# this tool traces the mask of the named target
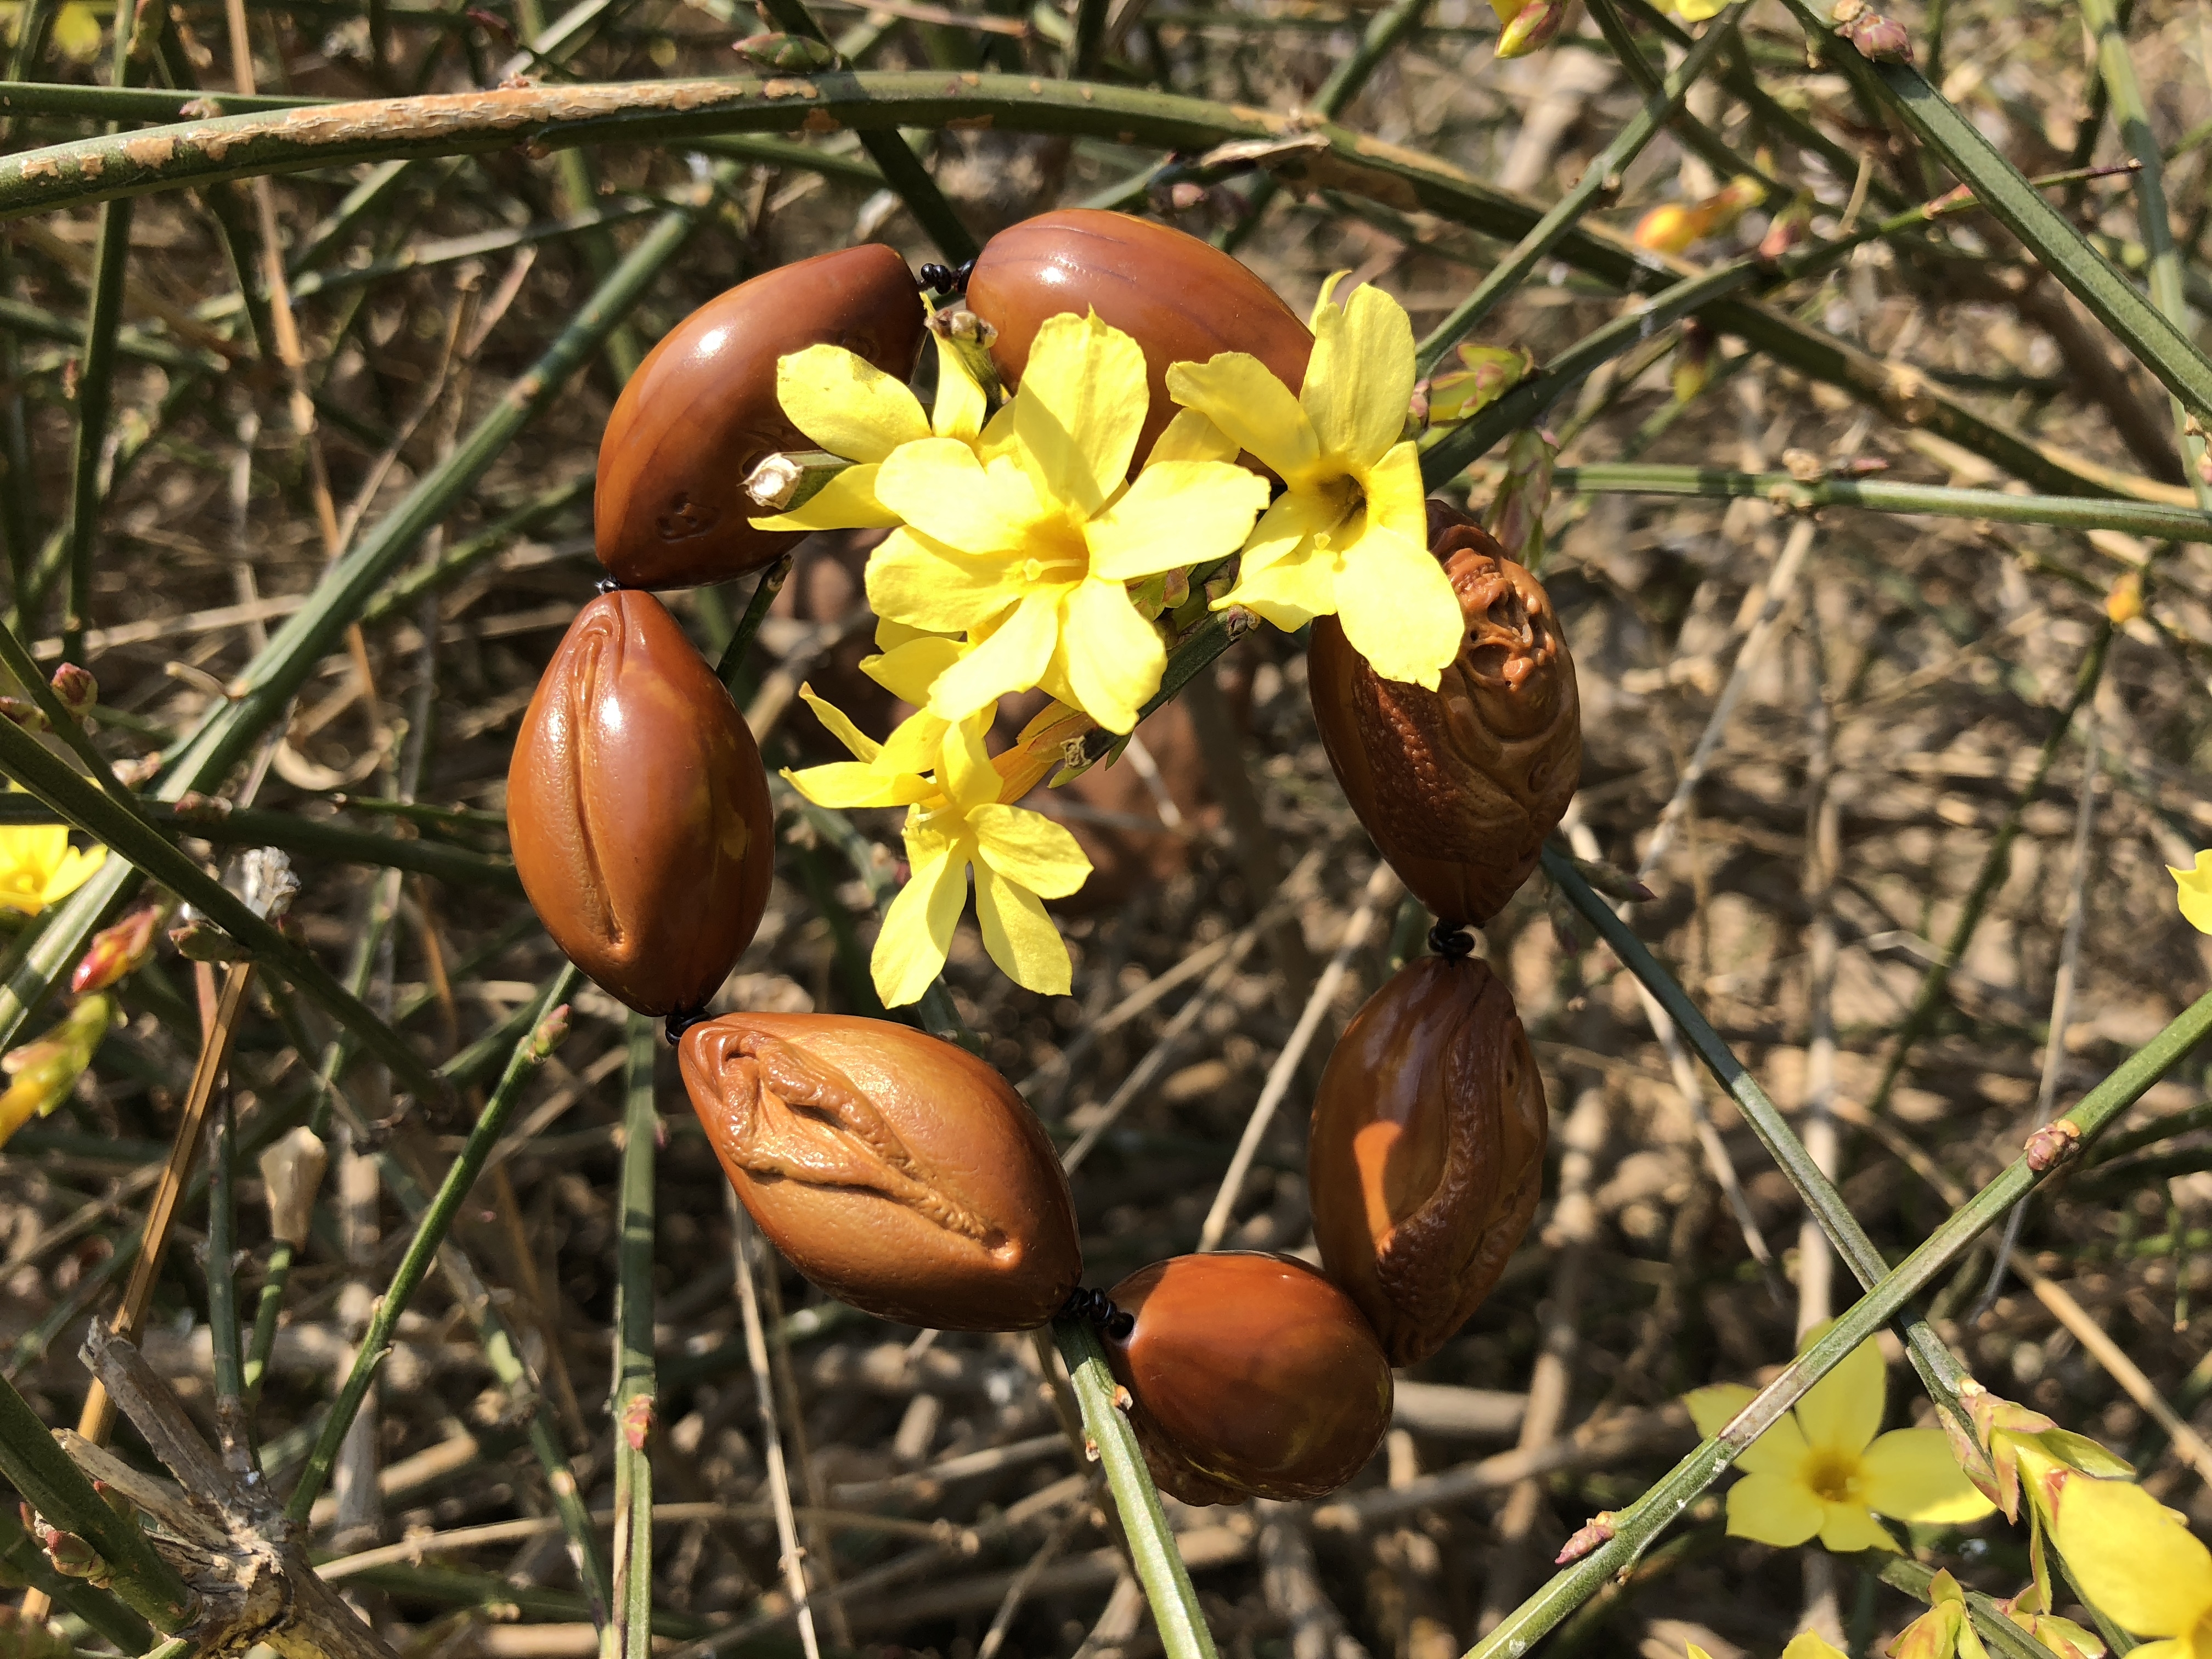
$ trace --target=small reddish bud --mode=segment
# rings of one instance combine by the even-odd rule
[[[2062,1119],[2038,1129],[2027,1140],[2024,1152],[2030,1169],[2038,1174],[2045,1173],[2075,1155],[2080,1150],[2082,1132],[2070,1119]]]
[[[74,664],[64,662],[55,670],[51,679],[52,688],[65,709],[73,715],[82,716],[97,703],[100,686],[90,671]]]
[[[77,994],[105,990],[142,966],[153,952],[155,932],[164,916],[161,906],[151,905],[140,908],[95,934],[87,951],[71,975],[70,989]]]
[[[1582,1559],[1616,1536],[1616,1516],[1611,1511],[1601,1511],[1570,1537],[1555,1559],[1554,1565],[1565,1566]]]

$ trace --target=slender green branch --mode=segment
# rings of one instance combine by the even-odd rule
[[[1115,1404],[1116,1386],[1094,1330],[1079,1319],[1055,1320],[1052,1333],[1071,1376],[1087,1435],[1097,1450],[1126,1534],[1139,1579],[1152,1610],[1155,1626],[1168,1659],[1213,1659],[1216,1651],[1186,1568],[1129,1422]]]
[[[204,871],[149,823],[118,805],[12,722],[0,720],[0,769],[59,815],[191,904],[252,955],[267,969],[288,978],[384,1060],[406,1087],[427,1100],[441,1097],[443,1086],[407,1043],[341,985],[315,958]]]
[[[113,1594],[160,1632],[173,1634],[188,1630],[198,1613],[198,1598],[175,1571],[155,1552],[147,1534],[131,1519],[118,1514],[95,1492],[12,1384],[0,1377],[0,1474],[51,1523],[85,1540],[100,1555],[110,1573]]]
[[[1733,34],[1742,8],[1738,5],[1716,17],[1681,63],[1600,154],[1587,165],[1577,182],[1420,343],[1418,372],[1430,374],[1459,339],[1472,332],[1497,305],[1509,295],[1593,204],[1618,192],[1622,173],[1670,118]]]
[[[738,696],[737,680],[744,667],[744,659],[776,596],[781,590],[793,568],[793,556],[786,553],[763,572],[746,608],[726,642],[715,666],[716,676],[731,690],[733,697]]]
[[[654,1169],[660,1123],[655,1103],[655,1075],[660,1039],[652,1019],[634,1014],[629,1022],[624,1129],[621,1182],[621,1230],[618,1244],[614,1409],[615,1527],[611,1553],[616,1659],[650,1659],[653,1580],[653,1480],[648,1443],[656,1421],[656,1386],[653,1349],[655,1212]]]
[[[77,394],[77,419],[71,458],[70,507],[67,527],[69,580],[62,630],[64,659],[81,662],[91,592],[92,562],[100,517],[101,461],[111,416],[125,280],[127,274],[131,210],[119,200],[105,205],[100,216]],[[18,595],[18,610],[27,619],[39,617],[47,595],[35,577],[29,592]]]
[[[566,966],[552,979],[533,1009],[531,1028],[514,1047],[504,1073],[420,1221],[391,1283],[377,1303],[357,1350],[353,1367],[332,1405],[287,1506],[295,1521],[305,1522],[330,1474],[340,1445],[389,1350],[398,1320],[428,1272],[455,1217],[520,1100],[523,1086],[550,1050],[548,1026],[581,976],[573,966]]]
[[[1707,467],[1636,465],[1600,465],[1555,471],[1555,490],[1716,498],[1754,497],[1792,511],[1843,506],[1884,513],[1929,514],[2084,531],[2106,529],[2158,539],[2212,544],[2212,514],[2179,505],[2007,493],[1868,479],[1828,478],[1806,483],[1784,473],[1747,473]]]
[[[1749,1444],[1857,1346],[1893,1318],[1954,1264],[1980,1235],[2046,1177],[2021,1156],[1953,1214],[1903,1261],[1883,1276],[1716,1437],[1702,1443],[1616,1518],[1614,1537],[1548,1581],[1471,1650],[1468,1659],[1504,1659],[1526,1651],[1613,1576],[1629,1566]],[[2208,993],[2095,1087],[2068,1115],[2087,1138],[2127,1109],[2212,1032],[2212,994]],[[1547,851],[1547,865],[1567,867]]]

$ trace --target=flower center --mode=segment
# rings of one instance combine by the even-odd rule
[[[1858,1455],[1832,1449],[1814,1450],[1803,1469],[1804,1483],[1825,1503],[1856,1504],[1856,1492],[1861,1470],[1861,1461]]]
[[[1030,586],[1080,582],[1089,571],[1089,548],[1080,526],[1064,514],[1054,514],[1035,524],[1028,540],[1022,577]]]
[[[1367,500],[1358,479],[1347,472],[1318,485],[1318,492],[1334,513],[1328,527],[1317,533],[1316,541],[1324,547],[1340,547],[1356,542],[1364,532]]]

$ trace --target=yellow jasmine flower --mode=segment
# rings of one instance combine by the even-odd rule
[[[1413,339],[1407,313],[1376,287],[1363,287],[1341,307],[1331,301],[1340,272],[1325,283],[1311,319],[1316,343],[1297,398],[1257,359],[1243,353],[1219,353],[1205,364],[1173,364],[1166,383],[1176,401],[1203,413],[1233,441],[1274,471],[1288,488],[1264,514],[1245,544],[1238,582],[1214,607],[1241,605],[1287,631],[1322,616],[1337,615],[1351,643],[1382,676],[1433,689],[1460,647],[1463,617],[1449,582],[1428,550],[1425,496],[1416,445],[1402,438],[1415,378]]]
[[[1730,0],[1670,0],[1669,9],[1684,21],[1692,23],[1702,22],[1717,15],[1725,9]]]
[[[2212,934],[2212,850],[2197,853],[2191,868],[2186,871],[2168,866],[2168,872],[2178,883],[2178,905],[2185,920],[2199,931]]]
[[[933,632],[965,632],[973,648],[935,679],[929,707],[943,719],[959,720],[1008,693],[1039,686],[1117,732],[1128,732],[1161,680],[1165,647],[1130,598],[1126,583],[1234,552],[1267,499],[1266,482],[1229,461],[1196,420],[1170,427],[1133,483],[1126,477],[1149,404],[1143,355],[1134,341],[1097,319],[1061,313],[1038,330],[1018,393],[992,422],[992,441],[981,447],[942,436],[905,442],[882,461],[872,484],[878,501],[903,523],[872,556],[866,581],[877,614]]]
[[[103,29],[97,12],[82,0],[72,0],[61,7],[54,17],[49,38],[51,44],[67,58],[76,63],[88,63],[99,57]],[[0,5],[0,36],[11,42],[16,40],[27,7],[19,0]]]
[[[46,906],[73,892],[100,868],[107,854],[104,846],[76,850],[70,846],[66,827],[57,824],[0,826],[0,906],[29,915],[37,915]]]
[[[795,426],[822,450],[855,463],[798,507],[774,517],[750,520],[759,529],[779,530],[889,528],[900,521],[876,496],[874,486],[880,464],[902,444],[935,437],[975,446],[982,441],[985,395],[956,351],[935,341],[939,380],[933,410],[926,417],[919,400],[906,385],[845,348],[820,343],[778,360],[778,403]]]
[[[2111,1620],[2130,1632],[2154,1638],[2132,1650],[2142,1659],[2212,1659],[2212,1555],[2179,1517],[2133,1483],[2092,1478],[2069,1473],[2054,1486],[2052,1537],[2081,1593]]]
[[[872,957],[872,976],[886,1007],[917,1001],[942,969],[974,872],[977,918],[986,951],[1003,971],[1024,988],[1047,994],[1066,994],[1073,976],[1068,952],[1041,900],[1067,896],[1080,887],[1092,867],[1070,832],[1042,814],[1003,803],[1004,782],[983,742],[989,709],[951,724],[925,709],[908,719],[879,746],[835,708],[803,689],[802,695],[856,759],[782,775],[807,799],[828,806],[906,805],[910,808],[902,831],[910,868],[909,878],[887,910]]]
[[[1781,1659],[1846,1659],[1846,1656],[1814,1631],[1808,1630],[1798,1633],[1782,1650]]]
[[[1729,1492],[1729,1533],[1783,1547],[1799,1546],[1816,1536],[1829,1551],[1898,1550],[1876,1514],[1909,1522],[1960,1523],[1978,1518],[1995,1507],[1958,1468],[1940,1430],[1909,1428],[1878,1434],[1886,1404],[1886,1375],[1878,1346],[1869,1339],[1811,1389],[1791,1413],[1777,1420],[1737,1461],[1745,1475]],[[1696,1390],[1685,1399],[1701,1435],[1711,1437],[1735,1416],[1754,1395],[1750,1388],[1723,1384]]]

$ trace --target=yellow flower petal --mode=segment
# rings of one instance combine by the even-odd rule
[[[1965,1524],[1993,1511],[1995,1505],[1972,1484],[1952,1456],[1947,1438],[1940,1430],[1909,1428],[1892,1431],[1875,1438],[1863,1455],[1860,1493],[1869,1507],[1879,1514],[1903,1521],[1932,1524]]]
[[[1213,460],[1234,463],[1239,452],[1237,444],[1212,421],[1198,410],[1187,409],[1179,410],[1158,439],[1147,459],[1147,468],[1176,460]]]
[[[2166,1509],[2134,1484],[2071,1474],[2059,1486],[2051,1535],[2080,1590],[2099,1610],[2130,1632],[2152,1637],[2189,1637],[2212,1611],[2212,1553]]]
[[[899,530],[886,538],[869,558],[865,582],[871,607],[880,616],[937,632],[957,632],[983,624],[1018,601],[1023,591],[1008,561],[997,556],[970,557],[953,548],[909,530]]]
[[[89,63],[99,56],[102,33],[100,20],[91,7],[82,3],[64,5],[54,21],[51,38],[54,46],[73,62]]]
[[[1823,1547],[1834,1553],[1850,1553],[1869,1550],[1899,1553],[1896,1542],[1868,1510],[1841,1504],[1824,1504],[1825,1515],[1818,1534]]]
[[[1456,597],[1441,566],[1424,546],[1389,532],[1374,529],[1341,558],[1334,584],[1334,606],[1349,641],[1382,678],[1437,690],[1442,670],[1455,659],[1462,639],[1463,618]]]
[[[1389,530],[1425,549],[1428,544],[1425,488],[1420,477],[1419,447],[1409,441],[1395,445],[1361,477],[1367,500],[1367,524]]]
[[[1017,470],[1003,463],[988,469],[970,447],[954,440],[930,438],[902,446],[881,465],[874,486],[878,498],[907,525],[927,537],[972,556],[1023,548],[1040,513],[1035,496]]]
[[[1109,731],[1119,733],[1133,730],[1141,708],[1158,689],[1165,665],[1165,649],[1156,629],[1141,617],[1120,583],[1091,580],[1079,583],[1067,597],[1060,644],[1068,682],[1076,705]]]
[[[1834,1647],[1816,1632],[1808,1630],[1798,1633],[1783,1650],[1779,1659],[1846,1659],[1846,1656]]]
[[[1685,21],[1694,23],[1710,20],[1723,10],[1730,0],[1673,0],[1672,9]]]
[[[959,354],[939,339],[936,343],[936,362],[939,377],[931,422],[933,432],[939,438],[953,439],[973,445],[981,435],[987,404],[985,394]]]
[[[1066,312],[1046,319],[1036,332],[1013,404],[1014,430],[1039,485],[1039,494],[1069,503],[1080,519],[1095,515],[1123,484],[1149,405],[1143,352],[1132,337],[1105,325],[1094,313],[1080,317]]]
[[[1112,506],[1085,526],[1092,575],[1121,582],[1229,556],[1245,540],[1256,516],[1268,504],[1267,481],[1242,467],[1200,459],[1152,462]]]
[[[966,860],[957,854],[957,845],[933,838],[936,844],[921,849],[911,835],[908,841],[911,874],[887,911],[871,960],[872,979],[885,1007],[898,1007],[918,1000],[941,972],[966,895]]]
[[[831,477],[817,493],[802,504],[782,514],[750,520],[754,528],[773,531],[803,531],[896,527],[902,520],[879,501],[873,488],[879,468],[878,464],[859,464]]]
[[[1243,451],[1250,453],[1294,488],[1312,471],[1320,458],[1320,441],[1297,398],[1258,359],[1243,353],[1222,353],[1203,364],[1171,364],[1166,379],[1170,392],[1177,403],[1203,413]]]
[[[1729,1491],[1727,1500],[1728,1533],[1781,1547],[1793,1547],[1807,1541],[1820,1530],[1824,1516],[1824,1505],[1801,1483],[1764,1474],[1751,1474],[1740,1480]]]
[[[1334,528],[1339,517],[1335,501],[1319,491],[1293,490],[1279,496],[1262,514],[1246,541],[1241,570],[1247,575],[1293,553],[1302,544]]]
[[[2184,918],[2200,932],[2212,934],[2212,849],[2197,854],[2192,869],[2185,871],[2168,866],[2168,872],[2177,882],[2179,907]]]
[[[930,708],[946,720],[957,720],[993,703],[1004,695],[1036,687],[1052,656],[1060,630],[1060,608],[1066,587],[1030,589],[1014,611],[958,662],[940,673],[932,687]]]
[[[977,837],[979,860],[1010,880],[1046,898],[1065,897],[1079,890],[1093,867],[1071,831],[1037,811],[994,802],[971,809],[967,818]]]
[[[1336,280],[1333,277],[1313,315],[1315,344],[1298,400],[1326,453],[1361,468],[1373,465],[1401,440],[1415,377],[1414,343],[1409,319],[1400,303],[1371,284],[1361,287],[1341,308],[1328,301]]]
[[[107,854],[107,849],[102,845],[85,849],[70,849],[46,882],[41,896],[44,902],[52,903],[76,890],[101,866]]]
[[[1018,984],[1044,995],[1065,995],[1072,987],[1072,966],[1066,947],[1036,895],[984,866],[977,867],[977,915],[985,947],[994,962]]]
[[[786,769],[781,774],[802,796],[817,805],[838,810],[909,805],[927,798],[934,787],[920,776],[902,779],[860,762],[840,762],[796,770]]]
[[[984,738],[984,730],[990,723],[988,713],[978,712],[946,728],[940,744],[938,776],[963,823],[963,835],[972,832],[966,816],[979,806],[997,802],[1000,778],[991,762]]]
[[[1739,1384],[1716,1384],[1693,1390],[1681,1398],[1701,1438],[1711,1438],[1719,1433],[1755,1395],[1755,1390]]]
[[[810,684],[802,684],[799,694],[824,726],[861,763],[875,760],[881,746],[868,737],[842,712],[812,692]]]
[[[1317,549],[1309,541],[1295,551],[1256,570],[1247,568],[1232,591],[1213,604],[1216,610],[1242,605],[1279,629],[1289,632],[1334,611],[1337,600],[1337,555]]]
[[[1886,1370],[1877,1343],[1871,1338],[1858,1346],[1808,1392],[1796,1408],[1796,1418],[1809,1445],[1814,1449],[1858,1454],[1869,1445],[1879,1430],[1886,1403]]]
[[[961,657],[964,648],[958,641],[942,635],[916,634],[912,637],[875,655],[862,659],[859,665],[862,672],[899,699],[918,707],[927,702],[934,680]]]
[[[1772,1475],[1802,1484],[1802,1472],[1809,1450],[1794,1415],[1786,1413],[1759,1436],[1736,1460],[1736,1467],[1747,1474]]]
[[[874,763],[880,772],[916,775],[936,769],[948,723],[924,708],[902,722],[886,740]],[[920,799],[927,797],[916,793],[908,799]]]
[[[881,462],[901,445],[929,437],[931,429],[917,399],[906,386],[849,350],[834,345],[817,344],[778,359],[777,399],[787,416],[809,439],[828,453],[859,462]]]

